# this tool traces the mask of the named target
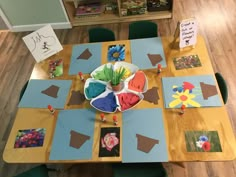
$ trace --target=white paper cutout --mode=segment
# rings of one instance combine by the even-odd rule
[[[184,20],[180,22],[180,27],[179,25],[180,31],[180,38],[179,47],[182,48],[189,46],[194,46],[196,44],[197,40],[197,23],[196,19],[192,18],[190,19]]]
[[[30,51],[37,62],[39,62],[49,57],[62,50],[63,49],[57,37],[50,24],[49,24],[30,34],[22,38]]]

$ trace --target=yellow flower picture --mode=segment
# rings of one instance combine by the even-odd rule
[[[193,100],[192,99],[196,97],[194,94],[189,93],[189,91],[187,88],[185,91],[181,92],[174,92],[176,93],[171,96],[176,99],[174,100],[169,103],[169,107],[172,108],[173,108],[179,105],[180,104],[185,105],[187,108],[189,104],[190,105],[194,107],[201,107],[201,105],[197,102]]]

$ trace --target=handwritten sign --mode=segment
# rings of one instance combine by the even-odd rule
[[[23,40],[32,54],[36,61],[39,62],[49,57],[62,50],[63,49],[59,41],[52,28],[50,24],[49,24],[30,34],[24,37],[23,36]]]
[[[196,19],[192,18],[191,19],[187,19],[180,22],[180,27],[179,25],[180,31],[180,38],[179,47],[182,48],[189,46],[194,46],[196,44],[197,40],[197,24]]]

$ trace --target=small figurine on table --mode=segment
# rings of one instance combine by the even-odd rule
[[[102,122],[106,122],[106,119],[104,114],[102,112],[100,115]]]
[[[181,106],[181,110],[180,114],[184,114],[186,106],[184,105]]]
[[[158,64],[157,69],[157,73],[160,74],[161,72],[161,68],[162,68],[161,64]]]
[[[53,114],[54,116],[55,110],[51,105],[48,105],[48,108],[52,115]]]
[[[80,77],[80,80],[84,82],[85,80],[83,76],[83,73],[81,72],[78,73]]]
[[[118,125],[117,115],[116,117],[114,114],[113,119],[114,125]]]

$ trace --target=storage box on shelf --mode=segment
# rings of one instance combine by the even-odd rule
[[[168,18],[172,18],[172,12],[174,0],[63,0],[64,4],[72,26],[92,25],[112,23],[129,22],[140,20],[151,20]],[[90,5],[95,4],[94,8]]]
[[[172,5],[172,2],[171,2],[167,0],[147,0],[147,9],[149,12],[156,11],[163,11],[171,9]]]
[[[121,0],[121,16],[134,15],[136,15],[145,14],[147,10],[146,0]]]

